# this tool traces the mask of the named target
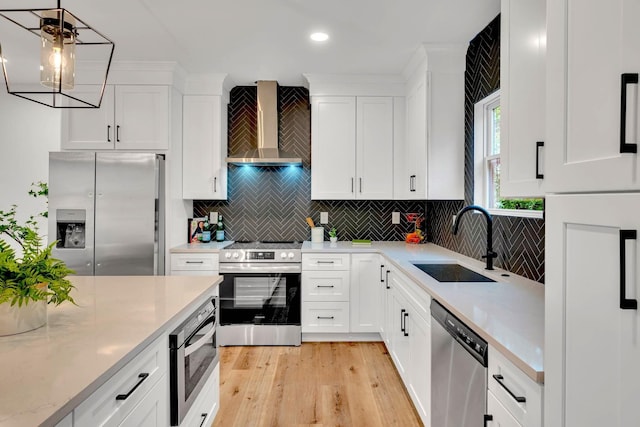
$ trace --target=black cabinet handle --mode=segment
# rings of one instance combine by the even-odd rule
[[[354,193],[354,179],[352,176],[351,181],[351,193]]]
[[[117,125],[116,128],[116,142],[120,142],[119,132],[120,130],[120,125]]]
[[[407,327],[406,320],[409,314],[410,313],[406,312],[404,314],[404,335],[405,337],[409,336],[407,329]]]
[[[201,416],[201,422],[199,426],[200,427],[202,427],[204,424],[207,418],[208,414],[206,413],[202,413]]]
[[[405,315],[406,311],[405,309],[401,309],[401,322],[400,324],[401,330],[405,335],[406,337],[406,330],[405,332],[406,327],[405,322]]]
[[[120,394],[116,396],[116,400],[126,400],[143,382],[148,378],[149,374],[147,373],[140,373],[138,376],[139,380],[135,385],[128,393],[124,394]]]
[[[544,141],[537,141],[536,144],[536,179],[544,179],[544,174],[539,173],[539,160],[540,148],[545,146],[544,145]]]
[[[637,230],[620,230],[620,309],[629,310],[637,310],[638,304],[636,299],[626,299],[626,251],[625,244],[626,240],[637,240]]]
[[[217,177],[214,177],[213,186],[213,192],[216,193],[217,191]]]
[[[334,285],[316,285],[317,288],[334,288]]]
[[[415,181],[416,175],[411,175],[410,178],[410,190],[411,192],[415,192],[416,191],[415,186]]]
[[[327,320],[333,320],[334,318],[334,316],[317,316],[317,319],[320,320],[322,319]]]
[[[110,131],[111,133],[111,125],[108,125],[107,128],[107,141],[110,142],[111,142]]]
[[[203,261],[185,261],[186,264],[203,264]]]
[[[516,396],[503,382],[504,378],[502,375],[498,374],[494,374],[493,377],[498,383],[500,385],[506,390],[511,397],[517,401],[517,402],[522,403],[526,402],[526,398],[521,396]]]
[[[384,265],[380,265],[380,282],[383,283],[384,283],[383,273],[384,267]]]
[[[484,427],[486,427],[488,422],[493,420],[493,416],[488,414],[485,414],[484,417]]]
[[[621,76],[621,94],[620,123],[620,153],[637,153],[637,144],[633,143],[626,143],[626,119],[627,115],[626,110],[627,104],[627,86],[630,84],[638,84],[638,73],[623,73]]]
[[[386,270],[385,280],[386,288],[386,289],[390,289],[389,282],[389,278],[390,270]]]
[[[362,193],[362,179],[360,176],[359,181],[359,192]]]

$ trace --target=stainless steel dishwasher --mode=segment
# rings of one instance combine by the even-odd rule
[[[481,427],[486,424],[487,376],[487,343],[437,301],[432,299],[431,314],[434,321],[431,326],[431,371],[432,379],[431,402],[431,427]]]

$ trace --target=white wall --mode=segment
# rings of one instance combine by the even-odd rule
[[[48,151],[60,151],[61,119],[60,110],[44,106],[7,94],[3,84],[0,88],[0,210],[7,210],[15,203],[18,207],[18,218],[22,220],[26,219],[30,216],[47,209],[43,198],[36,199],[28,195],[32,182],[43,181],[48,182]],[[40,221],[40,234],[45,235],[47,231],[46,221]]]

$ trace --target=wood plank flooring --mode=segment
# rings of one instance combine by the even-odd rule
[[[346,342],[336,343],[324,342],[320,343],[304,343],[299,347],[220,347],[221,385],[220,409],[212,427],[262,427],[307,426],[324,427],[333,426],[400,427],[423,426],[382,342]]]

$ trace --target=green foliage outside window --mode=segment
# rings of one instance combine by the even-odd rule
[[[526,210],[531,210],[540,211],[544,210],[544,206],[543,199],[501,199],[498,201],[500,209]]]

